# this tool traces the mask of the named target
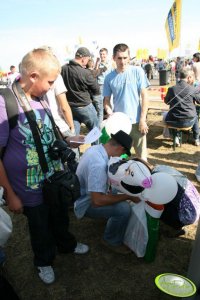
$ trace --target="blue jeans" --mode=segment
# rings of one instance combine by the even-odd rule
[[[94,207],[90,206],[87,210],[85,214],[86,217],[97,219],[98,218],[103,218],[107,219],[107,222],[103,237],[105,241],[112,245],[121,245],[123,242],[124,236],[129,219],[131,212],[131,207],[127,201],[123,201],[112,205],[99,207]]]
[[[99,120],[99,127],[98,125],[99,129],[103,120],[103,110],[104,112],[103,103],[103,85],[99,85],[101,94],[99,95],[93,96],[93,103],[95,108],[97,112],[98,122]]]
[[[88,129],[88,130],[92,130],[94,127],[98,127],[98,122],[97,113],[92,103],[88,105],[81,107],[71,107],[72,112],[73,116],[74,123],[76,135],[79,135],[80,133],[80,129],[81,123],[85,124]]]
[[[95,95],[97,96],[93,96],[93,104],[96,110],[98,119],[98,127],[99,129],[103,120],[103,100],[101,95]]]
[[[198,117],[196,116],[192,119],[191,119],[180,121],[171,121],[165,120],[166,123],[174,127],[181,128],[193,126],[192,128],[193,136],[194,140],[198,140],[199,138],[199,126]]]

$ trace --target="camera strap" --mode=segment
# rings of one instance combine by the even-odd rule
[[[56,124],[52,116],[51,111],[50,111],[48,106],[47,105],[46,101],[42,99],[40,99],[40,102],[48,116],[52,124],[55,136],[56,136],[56,139],[60,140],[64,140],[66,142],[59,128]]]
[[[39,160],[40,165],[43,173],[46,174],[49,170],[41,140],[41,133],[37,123],[35,114],[31,107],[29,100],[28,100],[26,95],[21,87],[20,83],[17,81],[15,81],[12,86],[14,93],[18,100],[26,116],[31,129],[36,148],[38,154]]]

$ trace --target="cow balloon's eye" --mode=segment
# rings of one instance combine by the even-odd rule
[[[128,175],[130,174],[130,171],[128,167],[125,171],[125,174]]]
[[[132,178],[134,176],[134,172],[132,170],[131,174]]]

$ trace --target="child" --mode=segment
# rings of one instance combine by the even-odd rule
[[[18,118],[16,126],[10,130],[5,104],[6,99],[0,95],[0,150],[5,149],[4,154],[0,161],[0,184],[4,187],[6,196],[5,199],[10,210],[15,213],[23,213],[27,218],[28,222],[32,248],[34,255],[34,264],[42,281],[47,284],[54,282],[55,277],[52,265],[57,251],[66,253],[70,252],[78,254],[82,254],[88,251],[88,246],[77,242],[74,236],[68,231],[69,223],[67,208],[63,211],[62,217],[56,223],[50,214],[48,206],[43,203],[42,184],[45,178],[50,176],[57,170],[64,169],[60,160],[51,160],[48,150],[53,144],[56,139],[48,109],[42,102],[42,98],[53,85],[61,69],[58,60],[52,52],[46,49],[42,49],[38,48],[31,51],[24,56],[20,65],[20,69],[21,77],[13,83],[12,88],[15,92],[16,101],[18,106]],[[37,124],[43,149],[48,166],[49,171],[43,174],[39,161],[40,156],[38,154],[31,129],[23,108],[24,104],[27,110],[33,110]],[[21,91],[23,102],[18,95]],[[69,138],[66,139],[70,142]]]

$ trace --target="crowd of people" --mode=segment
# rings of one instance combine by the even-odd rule
[[[151,81],[151,80],[159,77],[159,72],[163,70],[165,70],[169,72],[169,82],[167,83],[173,83],[174,81],[178,82],[179,78],[180,71],[183,67],[194,72],[195,81],[198,85],[199,79],[199,65],[198,63],[200,58],[199,55],[200,55],[197,51],[197,53],[194,53],[193,58],[181,57],[179,56],[175,58],[171,59],[155,58],[150,55],[148,59],[143,59],[142,61],[134,60],[131,62],[135,65],[141,66],[144,70],[149,81]]]
[[[56,172],[66,168],[63,164],[62,157],[52,158],[50,151],[60,135],[69,148],[75,149],[78,165],[76,173],[80,183],[80,195],[74,205],[74,212],[78,219],[84,216],[92,218],[105,218],[107,222],[102,241],[105,246],[118,253],[129,254],[130,250],[123,243],[124,234],[130,215],[130,206],[126,199],[136,203],[140,201],[137,197],[113,193],[108,186],[107,164],[110,157],[119,156],[123,154],[134,155],[146,162],[148,161],[147,142],[148,127],[147,122],[148,100],[147,89],[152,78],[152,62],[148,61],[143,67],[130,65],[130,50],[127,44],[116,44],[113,50],[113,58],[114,66],[108,59],[108,49],[102,48],[99,52],[100,57],[94,62],[88,49],[84,47],[78,48],[73,59],[61,67],[59,61],[50,47],[41,47],[33,50],[25,55],[19,65],[19,73],[12,65],[8,85],[15,102],[17,119],[15,125],[11,128],[11,123],[6,102],[8,94],[0,95],[0,186],[4,186],[6,202],[10,211],[16,213],[23,213],[27,218],[33,253],[33,263],[41,280],[48,285],[56,280],[52,264],[57,252],[63,253],[86,254],[90,248],[85,244],[78,242],[73,234],[69,232],[69,221],[68,214],[60,214],[56,221],[44,199],[42,184]],[[189,124],[193,125],[194,143],[199,146],[199,130],[198,121],[193,101],[200,101],[200,91],[191,85],[198,86],[200,79],[200,53],[195,53],[194,58],[193,71],[185,68],[177,57],[175,68],[171,67],[178,84],[169,90],[165,100],[170,106],[170,112],[166,119],[167,123],[172,121],[171,116],[175,117],[175,122],[188,117]],[[122,112],[128,116],[132,125],[130,135],[121,130],[111,135],[110,140],[104,145],[97,142],[88,149],[81,157],[78,148],[83,139],[81,135],[81,124],[85,124],[89,131],[96,127],[100,127],[103,119],[112,115],[115,112]],[[41,160],[42,153],[47,163],[46,171],[44,172]],[[158,60],[157,71],[165,67],[163,60]],[[35,140],[38,134],[41,145]],[[177,110],[177,101],[180,105],[181,111]],[[191,115],[188,114],[188,105],[191,109]],[[194,73],[195,79],[189,82]],[[175,106],[177,111],[172,111]],[[33,132],[34,126],[37,133]]]

